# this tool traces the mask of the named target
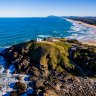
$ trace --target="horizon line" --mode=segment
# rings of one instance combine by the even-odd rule
[[[11,16],[13,17],[9,16],[8,17],[6,16],[7,17],[3,16],[5,17],[0,17],[1,18],[41,18],[52,17],[50,16],[55,17],[96,17],[96,16],[74,16],[76,15],[72,16],[71,15],[69,16],[59,16],[53,15],[49,15],[47,16],[32,16],[34,17],[30,16]]]

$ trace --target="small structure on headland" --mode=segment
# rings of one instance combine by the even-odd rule
[[[36,39],[37,42],[40,42],[44,39],[39,38]]]
[[[47,38],[42,39],[45,41],[55,42],[60,40],[59,39],[55,37],[49,37]]]
[[[54,42],[59,41],[59,39],[55,37],[49,37],[47,38],[42,38],[44,39],[40,38],[38,38],[37,37],[36,42],[40,42],[45,41]]]

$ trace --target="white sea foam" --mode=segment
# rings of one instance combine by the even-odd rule
[[[6,69],[5,63],[6,63],[3,57],[4,56],[0,56],[0,96],[10,96],[10,93],[10,92],[15,90],[13,88],[14,86],[13,85],[17,82],[21,82],[26,84],[27,86],[29,82],[30,82],[32,81],[28,81],[28,80],[29,75],[19,74],[10,74],[13,73],[15,70],[15,68],[13,64],[10,65],[8,69]],[[23,78],[21,80],[17,80],[18,75],[19,76]],[[1,51],[5,50],[3,49],[5,48],[0,48]],[[27,89],[29,91],[30,91],[28,87]],[[26,77],[27,79],[27,80],[25,79]],[[8,91],[9,93],[7,93]]]
[[[75,33],[72,33],[72,37],[73,36],[77,37],[79,35]]]
[[[61,32],[53,31],[53,33],[59,33]]]
[[[67,31],[70,33],[72,33],[71,36],[66,37],[68,38],[81,40],[80,41],[82,40],[85,41],[89,40],[88,41],[92,40],[90,41],[96,41],[96,28],[92,28],[84,25],[83,24],[79,24],[71,21],[72,20],[66,20],[72,23],[71,30]],[[74,34],[75,31],[76,34]]]
[[[3,50],[10,47],[12,46],[0,46],[0,50]]]
[[[51,35],[38,35],[36,36],[42,38],[53,37]]]
[[[51,35],[38,35],[38,37],[44,38],[51,37]]]

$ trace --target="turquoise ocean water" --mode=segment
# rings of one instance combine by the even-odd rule
[[[89,35],[89,31],[93,29],[91,29],[83,26],[78,25],[68,21],[68,20],[61,18],[51,18],[45,17],[47,18],[0,18],[0,47],[9,46],[19,43],[27,41],[38,38],[51,37],[49,36],[56,37],[64,37],[80,39],[87,39],[86,36],[86,34],[88,38],[90,39],[92,36],[90,37],[88,37]],[[93,40],[95,38],[93,35]]]

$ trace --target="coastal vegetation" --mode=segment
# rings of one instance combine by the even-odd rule
[[[32,41],[29,42],[16,45],[13,46],[5,51],[5,53],[4,57],[5,57],[7,61],[9,66],[11,65],[9,64],[14,64],[16,68],[16,73],[22,73],[29,74],[33,74],[33,67],[37,68],[40,72],[42,70],[43,73],[47,75],[48,75],[49,71],[47,74],[46,71],[47,70],[53,70],[60,71],[60,72],[64,71],[64,69],[68,70],[72,70],[74,67],[74,65],[70,64],[70,60],[68,58],[69,53],[68,55],[68,53],[70,45],[65,42],[60,41],[58,42],[51,42],[47,41],[37,42],[30,42]]]
[[[78,92],[82,95],[79,96],[95,96],[96,94],[95,90],[94,83],[89,80],[90,76],[95,78],[96,72],[96,46],[93,46],[85,45],[76,40],[69,40],[62,38],[45,38],[45,39],[39,42],[38,42],[31,40],[31,41],[18,44],[14,45],[11,47],[3,51],[1,55],[3,55],[7,63],[6,62],[6,67],[8,67],[14,65],[14,66],[16,70],[12,73],[15,74],[26,74],[30,76],[26,79],[29,81],[31,81],[29,85],[27,86],[21,82],[17,82],[14,86],[14,89],[15,87],[17,91],[13,91],[11,92],[11,96],[15,96],[21,95],[26,93],[27,95],[28,96],[73,96],[78,96],[76,95]],[[30,85],[31,91],[32,92],[27,92],[27,87],[29,87]],[[18,79],[21,80],[20,76]],[[85,86],[86,86],[86,93],[85,90]],[[83,78],[81,77],[85,77],[85,79]],[[90,86],[92,86],[92,90],[91,88]]]
[[[72,64],[72,62],[79,66],[88,76],[88,71],[92,76],[93,72],[95,75],[96,61],[96,48],[95,46],[91,46],[85,45],[76,40],[67,40],[63,38],[59,39],[58,37],[58,40],[54,42],[52,41],[48,41],[47,39],[40,42],[32,41],[22,43],[15,45],[14,45],[8,49],[7,49],[3,52],[5,60],[7,61],[7,66],[14,65],[16,69],[15,72],[16,73],[33,74],[35,74],[35,72],[33,72],[34,67],[35,68],[39,71],[37,72],[41,72],[47,76],[50,72],[51,69],[51,71],[54,70],[60,72],[62,72],[66,70],[68,72],[74,73],[75,72],[78,70],[74,64]],[[89,72],[90,70],[92,72]]]
[[[75,63],[81,68],[83,69],[81,70],[85,71],[83,72],[90,76],[94,76],[96,73],[96,47],[92,46],[87,46],[89,45],[85,46],[84,45],[80,46],[75,46],[73,50],[71,48],[70,51],[71,49],[70,56],[71,60]]]
[[[83,22],[89,24],[96,25],[96,17],[67,17],[70,19]]]

